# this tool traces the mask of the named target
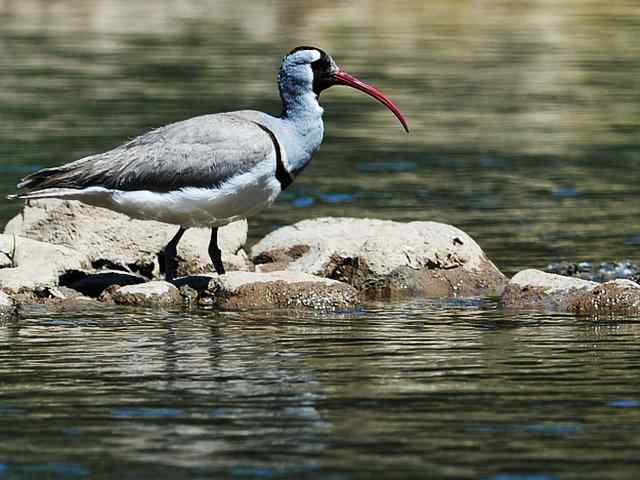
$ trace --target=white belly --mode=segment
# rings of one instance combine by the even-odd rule
[[[233,221],[249,217],[273,203],[282,188],[274,174],[274,169],[267,161],[252,170],[229,180],[218,188],[200,188],[190,187],[175,191],[163,193],[143,190],[139,191],[128,191],[110,190],[105,202],[100,205],[138,219],[153,220],[185,227],[199,227],[224,225]],[[99,203],[91,200],[86,198],[87,203]]]

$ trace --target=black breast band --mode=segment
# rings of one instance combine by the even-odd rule
[[[260,123],[254,122],[259,127],[268,134],[272,141],[274,145],[276,153],[276,178],[279,182],[281,186],[281,190],[285,190],[293,181],[293,177],[291,175],[287,170],[282,160],[282,154],[281,147],[274,133],[268,128]]]

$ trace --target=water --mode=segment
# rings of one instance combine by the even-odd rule
[[[218,313],[203,311],[172,315],[144,311],[35,312],[29,318],[0,330],[0,375],[2,379],[0,453],[8,478],[230,478],[511,478],[635,478],[639,467],[640,405],[638,381],[640,325],[636,323],[577,321],[571,316],[523,314],[507,318],[490,301],[459,303],[420,302],[374,306],[352,317],[279,312]]]
[[[249,222],[251,242],[280,225],[322,215],[369,216],[399,220],[433,220],[456,224],[473,235],[506,274],[563,259],[596,262],[637,257],[640,144],[640,19],[635,2],[532,1],[528,2],[326,2],[312,6],[296,2],[271,2],[268,6],[227,1],[137,2],[110,0],[52,2],[0,0],[0,196],[4,197],[25,173],[107,149],[151,128],[199,114],[245,108],[279,112],[275,78],[281,55],[300,43],[324,47],[348,71],[374,84],[398,103],[413,129],[408,137],[385,108],[356,92],[335,88],[322,95],[328,134],[313,164],[271,208]],[[639,327],[633,318],[597,319],[500,311],[494,300],[374,304],[351,316],[285,312],[168,312],[114,309],[61,311],[30,309],[25,320],[0,326],[0,478],[478,478],[496,480],[637,478],[639,470],[640,385],[637,379]],[[19,204],[1,201],[0,225],[18,211]]]

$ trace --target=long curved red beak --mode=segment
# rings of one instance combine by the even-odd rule
[[[376,88],[350,75],[342,70],[338,70],[334,77],[335,84],[349,86],[365,93],[377,100],[388,108],[393,113],[403,126],[406,132],[409,133],[408,125],[404,116],[396,105],[392,101]]]

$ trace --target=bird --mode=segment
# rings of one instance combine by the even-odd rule
[[[379,90],[347,73],[321,48],[300,45],[283,57],[278,76],[278,84],[282,105],[281,115],[277,116],[254,110],[243,110],[202,115],[154,129],[106,152],[92,155],[56,167],[39,170],[23,178],[17,186],[18,193],[7,197],[11,199],[36,199],[55,198],[79,201],[89,205],[106,208],[142,220],[153,220],[178,226],[178,230],[164,248],[164,271],[166,281],[174,281],[177,270],[176,256],[178,243],[188,228],[205,227],[212,229],[208,252],[216,273],[222,276],[225,272],[218,241],[218,228],[232,222],[250,217],[271,204],[309,164],[320,146],[324,136],[323,109],[319,103],[320,93],[335,85],[348,86],[367,94],[384,105],[392,112],[408,133],[409,129],[406,119],[397,106]]]

